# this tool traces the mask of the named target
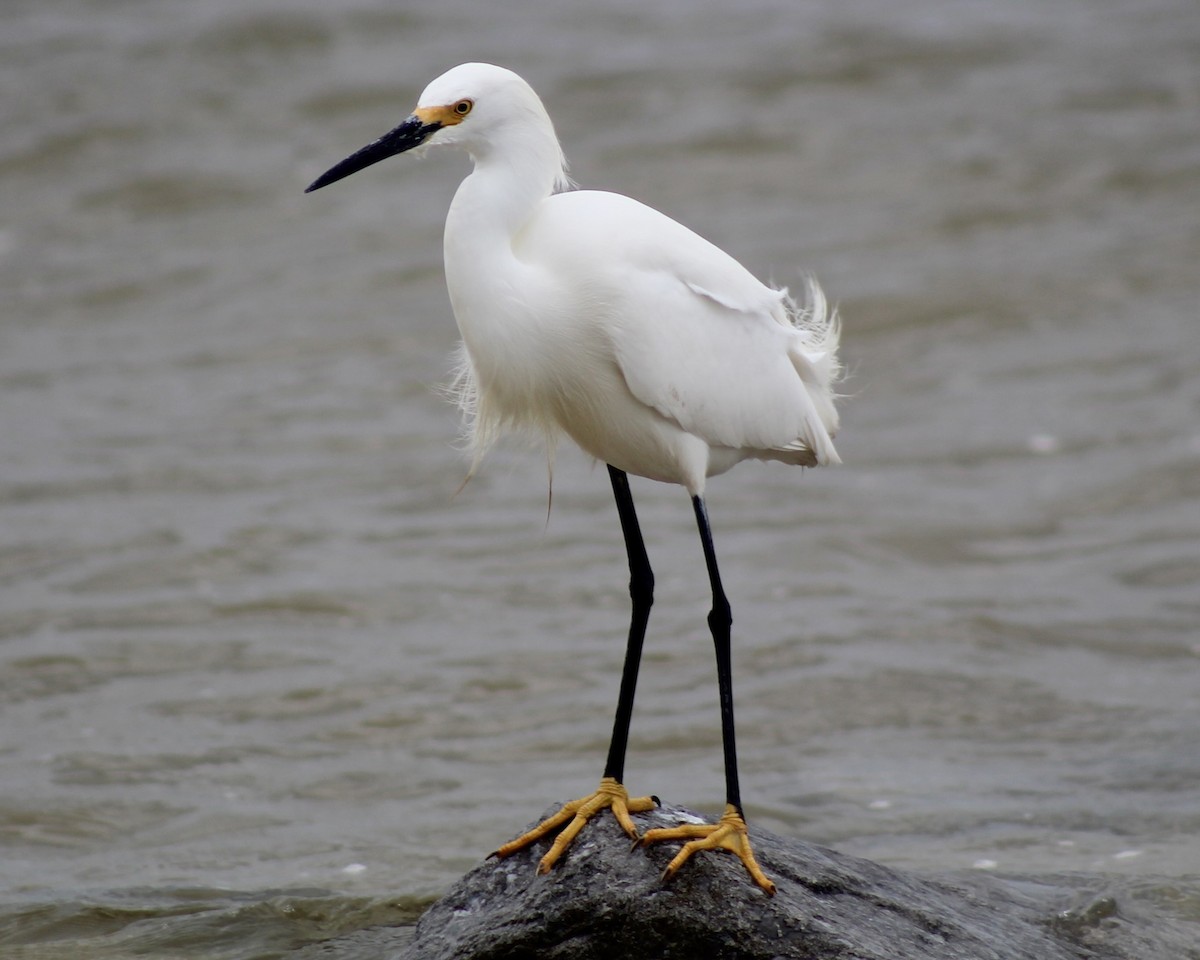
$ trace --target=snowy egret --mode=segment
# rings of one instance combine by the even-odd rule
[[[496,65],[471,63],[454,67],[426,87],[411,115],[394,129],[334,166],[306,188],[309,193],[391,156],[425,145],[454,145],[466,151],[475,163],[451,202],[444,230],[445,276],[462,340],[455,386],[473,450],[472,473],[497,435],[511,428],[533,431],[551,445],[562,432],[608,468],[629,561],[632,613],[612,739],[600,787],[495,852],[502,858],[563,827],[538,867],[548,872],[590,818],[608,807],[624,830],[639,843],[687,840],[665,871],[667,879],[699,850],[724,849],[738,855],[757,884],[771,894],[775,888],[756,863],[748,837],[738,782],[731,677],[731,610],[721,582],[704,497],[706,479],[750,458],[812,467],[840,462],[832,442],[838,423],[832,388],[838,376],[838,321],[815,282],[808,279],[806,307],[762,283],[726,253],[666,216],[627,197],[605,192],[570,190],[559,140],[540,98],[520,76]],[[633,504],[627,473],[683,486],[691,497],[712,595],[708,624],[716,651],[726,785],[726,810],[718,823],[649,830],[640,839],[629,813],[651,810],[657,798],[630,798],[622,782],[639,662],[653,598],[654,579]]]

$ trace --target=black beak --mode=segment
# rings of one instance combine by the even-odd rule
[[[357,172],[373,164],[411,149],[420,145],[443,125],[437,122],[427,123],[414,115],[408,118],[393,130],[364,147],[340,162],[320,176],[306,188],[305,193],[312,192]]]

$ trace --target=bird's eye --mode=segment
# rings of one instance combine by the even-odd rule
[[[473,107],[473,101],[469,99],[464,99],[457,102],[453,108],[455,114],[460,117],[464,117],[469,114]]]

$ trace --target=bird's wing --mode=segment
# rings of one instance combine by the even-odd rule
[[[810,450],[818,463],[837,462],[830,434],[835,425],[823,418],[814,394],[823,398],[829,390],[804,352],[800,334],[778,316],[786,310],[782,301],[739,304],[723,291],[715,291],[665,271],[633,286],[650,295],[640,300],[649,312],[614,327],[612,342],[617,362],[633,395],[711,445],[751,451]]]
[[[733,258],[678,223],[637,202],[611,194],[565,195],[578,197],[574,220],[578,232],[587,226],[596,248],[583,251],[589,263],[607,266],[591,270],[592,299],[605,301],[604,322],[614,358],[633,396],[711,445],[751,451],[810,451],[816,463],[838,462],[831,438],[837,424],[830,389],[836,370],[836,329],[825,323],[798,324],[785,292],[766,287]]]

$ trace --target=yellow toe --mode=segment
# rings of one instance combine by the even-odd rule
[[[655,808],[658,802],[652,797],[630,798],[624,786],[613,778],[604,777],[595,793],[566,804],[556,813],[529,831],[497,849],[491,856],[503,858],[527,847],[563,826],[551,847],[539,862],[538,873],[545,874],[550,870],[590,819],[605,808],[609,808],[625,833],[636,840],[639,834],[629,814],[644,812]]]
[[[776,886],[764,873],[755,858],[745,822],[737,808],[731,804],[727,806],[718,824],[686,824],[671,828],[658,828],[647,831],[639,842],[639,846],[670,840],[685,840],[684,845],[668,865],[664,873],[664,880],[668,880],[697,852],[720,849],[730,852],[738,857],[755,883],[769,895],[775,895]]]

